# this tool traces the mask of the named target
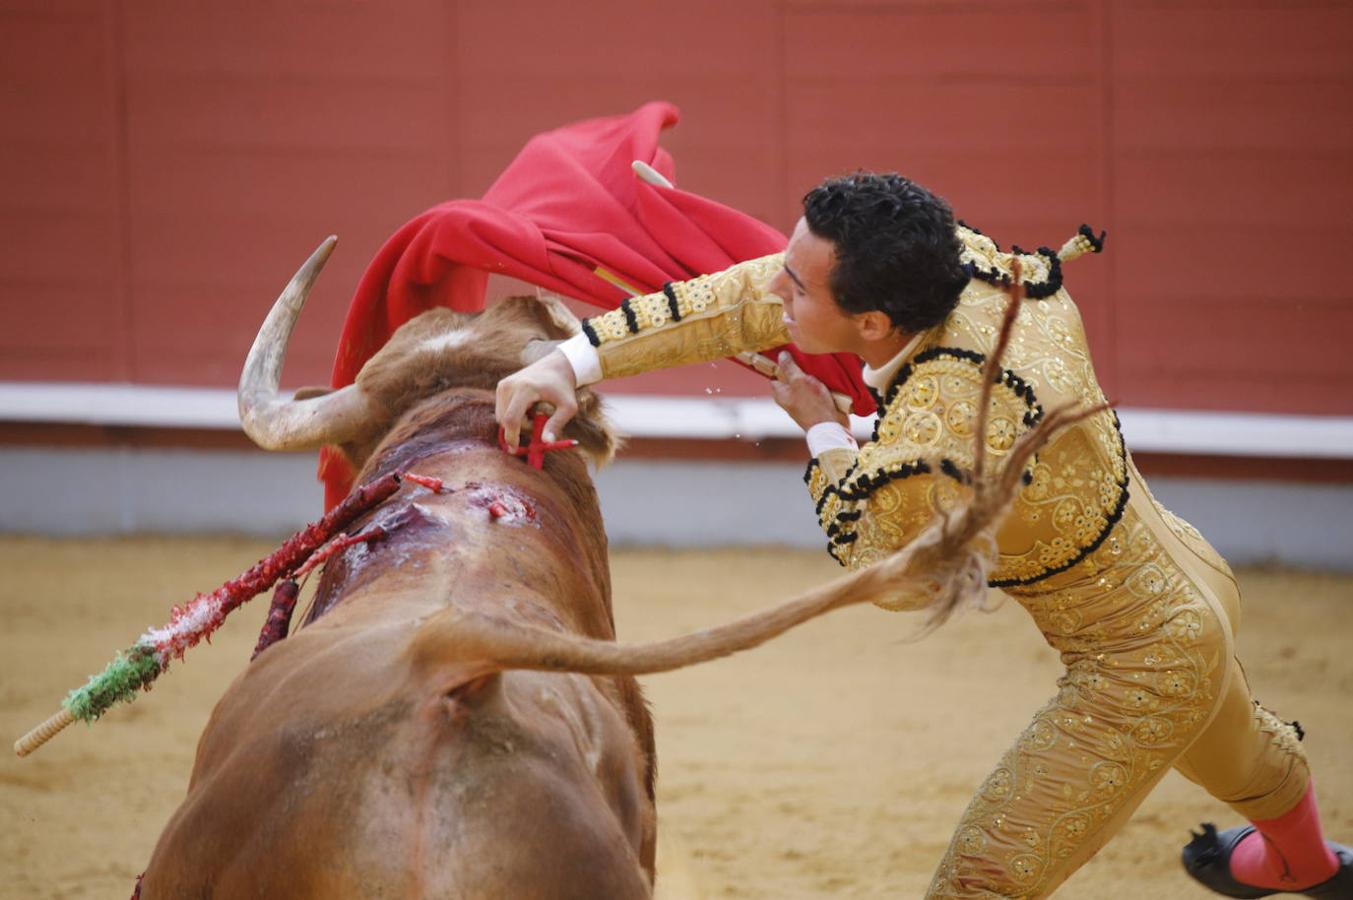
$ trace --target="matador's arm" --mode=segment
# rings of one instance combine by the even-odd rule
[[[582,327],[587,342],[594,350],[601,369],[586,376],[579,371],[579,383],[625,376],[653,370],[720,359],[745,351],[758,351],[790,342],[782,317],[781,299],[767,289],[769,282],[783,267],[783,254],[778,254],[743,262],[715,274],[699,276],[688,281],[668,283],[661,292],[627,299],[616,310],[584,320]],[[563,349],[578,371],[578,355]]]
[[[716,359],[745,352],[753,352],[784,344],[789,340],[780,297],[768,290],[771,281],[783,268],[782,253],[737,264],[724,271],[666,285],[661,292],[628,299],[617,310],[583,321],[582,332],[558,345],[558,353],[549,353],[498,383],[495,412],[508,445],[515,448],[522,417],[540,401],[556,406],[544,430],[547,436],[562,428],[577,411],[575,389],[609,378]]]

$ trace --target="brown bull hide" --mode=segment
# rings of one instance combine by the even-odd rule
[[[201,737],[188,794],[157,843],[141,887],[142,899],[205,897],[367,898],[372,897],[649,897],[655,850],[653,725],[633,678],[516,671],[499,673],[477,660],[446,655],[433,662],[409,652],[414,636],[430,616],[452,609],[598,641],[614,640],[605,535],[584,458],[576,452],[550,454],[540,472],[497,449],[492,389],[499,376],[518,368],[525,342],[561,337],[553,312],[532,300],[516,300],[476,318],[439,311],[414,321],[363,372],[358,384],[391,413],[384,437],[350,449],[365,464],[359,482],[399,468],[443,479],[448,490],[438,495],[409,483],[353,529],[381,523],[389,537],[351,550],[329,563],[310,614],[296,634],[264,651],[228,688]],[[595,451],[609,453],[611,438],[592,400],[581,424]]]

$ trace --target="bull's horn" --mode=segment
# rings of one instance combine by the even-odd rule
[[[340,443],[357,435],[370,417],[368,400],[352,385],[329,394],[304,400],[285,400],[278,396],[281,373],[290,336],[309,292],[336,244],[337,237],[330,235],[316,250],[297,272],[280,295],[264,322],[248,354],[239,384],[238,403],[240,419],[245,433],[263,449],[280,451],[312,449],[327,443]]]

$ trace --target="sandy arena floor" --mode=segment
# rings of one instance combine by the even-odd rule
[[[1050,695],[1058,664],[1017,605],[1009,601],[993,614],[970,613],[915,644],[916,619],[869,609],[842,611],[739,658],[644,680],[658,720],[661,834],[660,897],[919,897],[971,792],[1030,714]],[[125,898],[186,785],[198,733],[218,695],[248,658],[267,604],[262,597],[231,620],[213,645],[201,647],[134,704],[118,708],[93,728],[77,725],[25,761],[6,755],[0,766],[0,898]],[[149,624],[163,622],[169,605],[233,577],[271,548],[262,542],[229,539],[45,540],[0,540],[0,613],[6,626],[0,636],[0,733],[11,740],[55,710],[61,697]],[[1304,724],[1329,832],[1353,842],[1353,588],[1353,577],[1251,570],[1241,573],[1247,605],[1240,643],[1254,689],[1267,705]],[[639,640],[674,635],[755,609],[836,574],[825,554],[768,550],[717,554],[625,552],[613,556],[617,618],[622,639]],[[1102,899],[1209,897],[1186,881],[1175,859],[1189,827],[1203,819],[1234,823],[1227,809],[1171,774],[1112,844],[1067,883],[1057,897]]]

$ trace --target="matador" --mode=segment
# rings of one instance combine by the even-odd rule
[[[1209,824],[1183,851],[1188,874],[1225,897],[1260,897],[1283,892],[1353,898],[1353,851],[1324,840],[1300,730],[1254,702],[1234,650],[1240,598],[1233,572],[1197,530],[1155,501],[1126,449],[1115,414],[1107,408],[1061,431],[1038,453],[997,536],[999,557],[990,581],[1024,606],[1066,667],[1053,694],[981,784],[957,827],[926,896],[933,898],[1045,898],[1112,837],[1169,769],[1177,769],[1250,822],[1219,833]],[[585,322],[582,334],[498,386],[498,415],[513,445],[524,413],[542,399],[556,404],[551,431],[568,421],[573,390],[581,384],[795,343],[805,352],[856,352],[880,407],[872,439],[858,447],[826,390],[782,354],[775,398],[806,431],[811,457],[805,478],[832,556],[847,567],[863,567],[908,544],[940,513],[963,501],[971,471],[982,367],[997,338],[1017,266],[1026,296],[996,383],[982,441],[995,461],[1054,406],[1103,403],[1078,310],[1062,285],[1062,263],[1102,248],[1102,236],[1085,227],[1060,250],[1003,251],[988,237],[955,221],[945,202],[902,176],[859,173],[826,181],[804,197],[804,214],[784,252],[666,287]],[[898,610],[922,607],[928,597],[899,595],[880,605]]]

